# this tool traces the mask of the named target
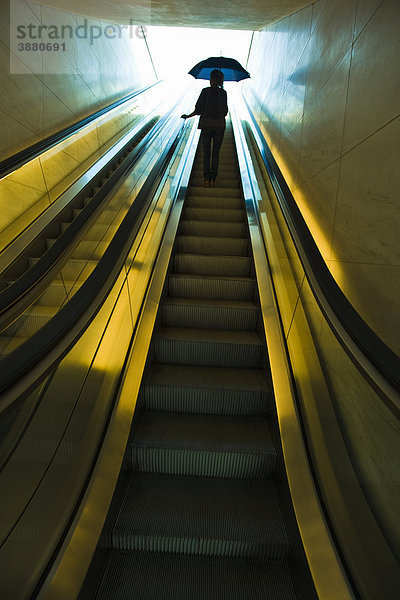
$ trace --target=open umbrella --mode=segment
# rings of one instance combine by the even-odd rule
[[[231,58],[221,57],[211,57],[204,60],[195,65],[188,73],[197,79],[209,79],[211,71],[215,69],[219,69],[223,72],[225,81],[240,81],[246,78],[250,78],[250,74],[242,66],[237,60]]]

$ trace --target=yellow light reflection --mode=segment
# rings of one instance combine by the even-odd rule
[[[293,195],[307,225],[310,230],[316,244],[321,253],[326,265],[331,258],[331,235],[328,236],[313,213],[310,204],[310,200],[305,193],[297,189]]]
[[[332,248],[332,234],[324,229],[313,210],[312,205],[312,199],[306,193],[295,186],[296,178],[296,163],[290,164],[289,160],[283,156],[281,151],[275,147],[273,153],[276,161],[289,187],[305,221],[324,260],[328,267],[330,262],[337,260]],[[273,144],[267,131],[262,127],[264,136],[270,146]]]
[[[27,227],[79,177],[107,151],[110,146],[117,141],[140,116],[148,113],[158,104],[161,91],[150,89],[124,104],[101,116],[81,129],[71,136],[52,147],[0,179],[0,252],[10,243]]]

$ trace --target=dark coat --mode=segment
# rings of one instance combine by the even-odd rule
[[[219,87],[215,88],[210,86],[202,90],[195,106],[195,112],[197,114],[210,119],[218,119],[225,118],[228,112],[227,99],[227,94],[225,90]]]

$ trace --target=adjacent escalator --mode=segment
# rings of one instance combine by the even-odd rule
[[[122,149],[82,190],[15,260],[11,264],[0,276],[0,312],[2,313],[0,325],[0,360],[9,354],[33,335],[58,312],[63,305],[70,300],[96,266],[132,203],[132,199],[126,194],[109,191],[111,177],[113,185],[121,185],[122,175],[120,165],[133,154],[132,167],[139,162],[140,152],[137,148],[138,157],[134,155],[135,150],[150,131],[158,120],[153,117]],[[77,218],[90,204],[90,211],[76,232],[76,236],[63,246],[61,239]],[[60,247],[60,256],[55,255],[56,270],[49,260],[48,252],[56,242]],[[16,311],[7,319],[11,322],[4,327],[8,314],[12,310]],[[16,294],[10,289],[14,283],[16,288]],[[45,285],[41,285],[41,277],[46,280]],[[29,296],[27,300],[24,307],[24,296]],[[23,278],[28,279],[28,284],[24,283]],[[45,266],[40,269],[39,262]],[[40,289],[35,294],[35,288]],[[53,279],[50,275],[54,271]],[[102,190],[103,185],[107,191]]]

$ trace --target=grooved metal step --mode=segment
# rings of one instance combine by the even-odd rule
[[[230,178],[226,176],[222,176],[221,172],[219,172],[217,179],[218,188],[233,189],[237,189],[238,185],[237,178]],[[190,185],[195,186],[203,186],[204,182],[203,176],[197,176],[195,175],[191,177]]]
[[[238,172],[236,168],[231,167],[220,167],[218,173],[217,179],[216,179],[214,187],[210,188],[211,191],[220,187],[230,187],[224,185],[224,180],[233,181],[237,180]],[[197,187],[205,187],[204,180],[203,172],[202,169],[193,174],[197,177]],[[190,195],[190,187],[188,192]]]
[[[256,306],[250,302],[246,302],[218,300],[209,300],[193,298],[180,298],[172,297],[165,300],[162,306],[163,324],[168,327],[194,327],[211,329],[213,328],[222,329],[255,330],[257,324],[258,310]]]
[[[146,411],[142,416],[131,446],[131,464],[133,469],[140,472],[227,478],[264,479],[274,472],[276,464],[276,453],[265,421],[255,418],[240,419],[229,417],[158,412]]]
[[[183,209],[183,219],[193,220],[208,221],[237,222],[244,223],[244,212],[240,209],[227,209],[215,207],[216,208],[194,208],[188,207]]]
[[[219,185],[214,188],[210,188],[204,187],[204,184],[199,186],[190,186],[188,194],[196,196],[204,196],[217,198],[221,197],[226,196],[234,198],[242,198],[242,192],[239,187],[231,188],[226,188]]]
[[[154,337],[154,347],[155,357],[158,362],[169,364],[174,363],[185,365],[233,367],[246,368],[256,368],[260,366],[262,353],[262,342],[256,333],[248,331],[214,330],[204,329],[167,328],[162,327]]]
[[[112,534],[113,549],[165,552],[200,555],[281,560],[286,558],[289,545],[273,484],[268,480],[229,479],[148,474],[136,474],[129,482],[124,500]]]
[[[177,253],[174,258],[174,268],[175,272],[211,276],[218,276],[249,277],[251,270],[252,262],[250,257],[237,256],[199,255]]]
[[[153,552],[128,552],[113,550],[110,555],[105,575],[96,599],[101,600],[117,599],[122,600],[130,600],[134,597],[143,600],[297,600],[287,562],[274,562],[258,560],[221,558],[215,561],[214,557],[170,554]]]
[[[232,222],[196,221],[183,219],[180,225],[180,234],[186,235],[203,236],[207,236],[214,237],[218,235],[220,237],[233,237],[238,238],[247,236],[247,229],[244,223],[236,222]]]
[[[62,233],[66,231],[73,221],[72,220],[68,221],[62,222],[60,224]]]
[[[220,299],[233,300],[252,300],[254,292],[254,279],[247,277],[212,276],[189,274],[171,273],[168,278],[168,292],[170,296],[198,298]]]
[[[238,171],[238,163],[236,158],[231,158],[228,153],[220,153],[219,160],[219,170],[220,168],[224,168],[235,169],[237,173]]]
[[[238,166],[233,164],[221,164],[220,162],[218,170],[218,179],[226,178],[231,180],[234,179],[239,186],[239,175]],[[196,163],[192,171],[192,176],[198,178],[199,181],[204,182],[203,177],[204,173],[203,172],[203,168],[202,164],[196,165]]]
[[[148,410],[169,411],[197,414],[207,414],[241,416],[255,416],[268,414],[270,410],[270,398],[267,383],[260,370],[237,368],[233,369],[216,367],[198,367],[155,363],[145,378],[145,383],[142,394],[139,400],[139,406]]]
[[[228,237],[224,238],[218,237],[188,236],[184,235],[180,235],[178,239],[177,248],[179,253],[185,253],[209,255],[242,256],[247,256],[248,252],[248,240],[245,238],[238,238]]]
[[[228,154],[220,151],[219,156],[219,169],[222,163],[227,164],[238,171],[238,161],[236,155]],[[201,168],[203,167],[203,152],[201,151],[197,157],[195,162],[194,167]]]
[[[194,208],[212,208],[241,209],[243,205],[243,201],[241,197],[224,196],[214,197],[216,196],[209,197],[198,195],[193,195],[189,194],[185,200],[185,207]]]

